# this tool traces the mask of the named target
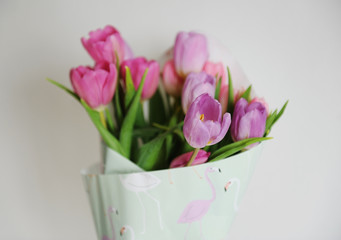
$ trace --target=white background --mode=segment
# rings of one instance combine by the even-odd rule
[[[246,74],[257,90],[258,94],[264,96],[272,108],[279,107],[290,98],[287,112],[272,131],[273,140],[266,145],[230,233],[230,239],[236,240],[259,239],[321,239],[334,240],[341,239],[341,156],[340,152],[341,120],[340,94],[341,86],[341,1],[335,1],[173,1],[83,1],[20,1],[0,0],[0,176],[0,239],[50,240],[71,239],[92,240],[96,238],[90,210],[79,173],[81,168],[99,160],[99,136],[81,106],[63,92],[44,80],[48,76],[69,86],[68,72],[71,67],[93,63],[80,43],[80,36],[86,36],[89,31],[110,24],[117,26],[136,54],[156,58],[173,43],[177,30],[201,30],[214,36],[226,45],[238,59]]]

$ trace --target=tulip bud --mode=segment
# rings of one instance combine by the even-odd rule
[[[202,73],[191,73],[187,76],[182,92],[182,106],[185,113],[186,113],[189,107],[196,98],[201,95],[205,93],[207,93],[209,96],[214,97],[216,85],[216,79],[212,76],[204,72],[200,72]]]
[[[121,73],[123,77],[123,79],[125,79],[126,73],[126,67],[128,67],[129,68],[131,73],[134,86],[137,91],[138,88],[144,73],[147,68],[148,68],[148,73],[145,80],[144,86],[142,92],[142,99],[147,99],[151,98],[157,89],[159,80],[160,71],[159,64],[155,61],[154,60],[148,61],[143,57],[137,57],[139,58],[130,59],[123,61],[121,65]],[[125,85],[125,80],[124,83]]]
[[[113,97],[116,88],[117,76],[117,72],[116,68],[114,64],[110,64],[108,67],[108,70],[96,68],[97,69],[93,69],[89,67],[80,66],[76,68],[71,69],[70,73],[70,77],[73,88],[76,94],[87,103],[90,107],[94,109],[101,110],[110,103]]]
[[[268,104],[265,100],[264,98],[260,98],[256,97],[252,99],[250,103],[257,102],[261,103],[266,109],[267,116],[269,113],[269,108]]]
[[[118,31],[114,27],[110,26],[107,26],[103,29],[98,29],[89,33],[89,38],[87,39],[83,37],[81,41],[84,47],[95,61],[96,63],[105,62],[112,63],[116,63],[116,53],[120,63],[125,59],[132,57],[132,51],[128,45],[123,39]]]
[[[229,113],[225,113],[222,120],[221,116],[222,114],[220,103],[208,94],[207,93],[199,96],[195,100],[190,106],[188,111],[185,117],[183,129],[184,135],[188,143],[194,148],[202,148],[208,145],[212,145],[222,140],[226,134],[229,128],[231,122],[231,118]]]
[[[192,152],[185,153],[179,156],[172,160],[171,165],[170,163],[170,168],[186,167],[190,159],[193,154],[193,150]],[[191,166],[196,165],[198,165],[206,162],[211,153],[200,149],[197,155],[193,161],[191,165]]]
[[[198,33],[192,32],[187,33],[185,32],[181,32],[177,34],[177,35],[174,47],[174,62],[176,71],[181,78],[185,78],[190,72],[198,72],[202,71],[202,69],[209,56],[206,38],[204,35]]]
[[[231,133],[233,141],[238,141],[249,138],[260,137],[264,136],[265,127],[267,116],[266,109],[263,104],[258,102],[248,103],[244,98],[240,98],[237,102],[234,109],[233,117],[231,127]]]
[[[221,77],[221,87],[229,85],[228,84],[227,74],[227,70],[224,66],[222,62],[216,63],[211,62],[207,61],[204,66],[203,69],[203,71],[215,77],[217,77],[217,84],[218,82],[218,81]]]
[[[163,69],[163,77],[162,79],[165,90],[167,93],[175,97],[177,97],[181,95],[182,89],[184,82],[177,74],[174,66],[174,62],[175,61],[171,60],[167,62],[166,62]]]

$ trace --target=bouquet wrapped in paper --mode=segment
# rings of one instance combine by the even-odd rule
[[[89,38],[82,38],[83,45],[95,62],[93,66],[81,66],[71,69],[70,76],[73,91],[49,78],[49,81],[65,90],[81,103],[99,132],[103,143],[103,158],[101,162],[81,171],[88,195],[99,240],[120,239],[202,239],[225,239],[241,199],[263,146],[260,142],[270,139],[268,135],[272,127],[282,115],[287,103],[280,110],[270,111],[264,99],[257,97],[232,55],[214,40],[202,34],[194,32],[178,32],[174,45],[159,61],[149,60],[144,57],[135,57],[128,44],[114,27],[108,26],[89,33]]]

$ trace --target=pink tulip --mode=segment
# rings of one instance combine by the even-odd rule
[[[116,68],[114,64],[110,64],[108,67],[108,70],[98,68],[94,69],[88,67],[80,66],[76,68],[71,69],[70,73],[70,77],[73,88],[76,94],[88,104],[92,109],[102,110],[105,106],[109,104],[113,97],[116,88],[117,76],[117,72]]]
[[[169,61],[165,63],[163,70],[163,77],[162,79],[165,90],[167,93],[175,97],[177,97],[181,95],[182,89],[183,88],[184,80],[179,77],[176,72],[173,60],[169,60]]]
[[[220,103],[208,94],[199,95],[191,105],[185,117],[183,129],[184,136],[189,144],[190,145],[195,148],[202,148],[208,145],[212,145],[222,140],[226,134],[229,128],[231,121],[231,117],[229,113],[225,113],[222,120],[221,114],[222,115],[221,107]]]
[[[186,113],[188,109],[194,100],[199,96],[205,93],[207,93],[209,96],[214,97],[216,85],[216,79],[212,76],[204,72],[200,72],[202,73],[191,73],[187,76],[182,92],[182,103],[183,111]]]
[[[204,35],[198,33],[192,32],[187,33],[185,32],[181,32],[177,34],[177,35],[174,47],[174,62],[176,71],[181,78],[185,78],[190,72],[198,72],[202,71],[202,69],[209,56],[206,38]]]
[[[172,160],[171,165],[170,163],[170,168],[186,167],[193,153],[193,151],[191,152],[185,153],[179,156]],[[193,161],[191,165],[191,166],[196,165],[198,165],[206,162],[211,153],[200,149],[196,157]]]
[[[142,99],[148,99],[152,97],[157,89],[159,80],[160,70],[159,64],[155,61],[154,60],[148,61],[143,57],[137,57],[139,58],[130,59],[123,61],[121,65],[121,73],[123,77],[123,79],[125,79],[126,73],[126,68],[127,66],[130,70],[132,77],[133,82],[135,89],[137,89],[141,81],[143,75],[147,67],[148,69],[148,73],[145,80],[144,86],[142,92]]]
[[[123,39],[118,31],[114,27],[110,26],[107,26],[103,29],[98,29],[89,33],[89,38],[87,39],[83,37],[81,41],[84,47],[95,61],[96,63],[105,62],[112,63],[116,63],[116,53],[119,59],[119,62],[121,62],[125,59],[133,57],[131,49],[128,45]]]
[[[227,73],[227,69],[224,66],[222,62],[215,63],[208,61],[204,64],[203,71],[215,77],[217,76],[217,83],[220,78],[222,78],[221,85],[222,87],[228,85]]]

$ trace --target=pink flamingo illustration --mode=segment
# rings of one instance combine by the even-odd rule
[[[188,223],[188,227],[184,239],[187,239],[187,237],[190,227],[193,222],[198,221],[200,222],[200,235],[202,238],[202,219],[207,213],[210,207],[210,206],[215,199],[216,197],[216,192],[214,187],[211,181],[208,176],[208,173],[213,172],[220,172],[222,171],[218,168],[214,167],[208,167],[207,169],[206,167],[205,175],[206,179],[210,186],[212,191],[212,195],[211,199],[205,200],[195,200],[189,203],[184,210],[181,215],[177,222],[178,223]]]
[[[237,178],[232,178],[230,179],[229,179],[227,183],[226,183],[224,187],[225,193],[229,188],[230,190],[231,186],[236,184],[237,186],[237,191],[235,195],[234,202],[234,210],[237,211],[238,211],[238,202],[240,187],[240,180]]]
[[[116,236],[114,226],[112,220],[111,214],[114,213],[117,215],[118,215],[118,210],[113,207],[109,206],[111,207],[109,207],[107,212],[110,223],[111,228],[112,232],[112,238],[110,238],[107,236],[103,236],[102,240],[115,240],[116,238]]]
[[[127,189],[136,193],[138,199],[141,205],[143,212],[143,229],[142,234],[144,234],[146,230],[146,211],[140,196],[138,193],[143,192],[151,199],[156,203],[158,212],[160,228],[163,229],[163,225],[162,222],[160,205],[159,201],[146,191],[152,189],[156,187],[160,184],[161,181],[155,176],[149,173],[143,173],[145,172],[141,173],[137,173],[129,174],[124,177],[120,174],[120,180],[123,186]]]

